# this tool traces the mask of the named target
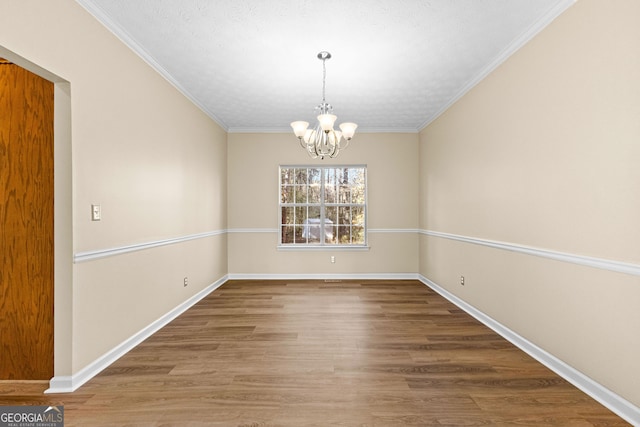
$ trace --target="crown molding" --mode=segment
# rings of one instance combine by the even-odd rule
[[[226,131],[231,134],[270,133],[275,133],[292,134],[292,129],[288,126],[286,127],[251,128],[243,127],[231,127]],[[419,129],[410,127],[395,128],[379,127],[381,128],[371,127],[367,127],[363,128],[359,127],[353,140],[357,139],[357,134],[368,134],[391,133],[406,133],[415,134],[419,133]]]
[[[555,5],[537,21],[524,32],[510,43],[503,51],[478,73],[453,97],[449,101],[433,114],[419,127],[419,131],[421,131],[440,116],[474,87],[483,80],[496,69],[512,55],[519,50],[571,6],[579,0],[564,0]]]
[[[106,28],[150,66],[163,77],[182,94],[214,121],[224,130],[228,132],[227,126],[211,111],[204,105],[195,98],[163,67],[140,45],[121,27],[115,23],[107,13],[92,2],[85,0],[74,0],[79,4],[100,23]]]

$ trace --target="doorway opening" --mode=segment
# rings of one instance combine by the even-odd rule
[[[12,225],[11,229],[3,224],[3,260],[0,290],[13,298],[11,310],[2,310],[2,327],[12,329],[14,345],[24,345],[17,354],[5,352],[7,345],[2,343],[2,366],[6,366],[6,358],[11,357],[11,372],[1,372],[1,380],[51,380],[56,377],[65,377],[72,374],[72,281],[73,277],[71,123],[70,83],[41,67],[0,46],[1,67],[10,66],[20,77],[32,81],[45,80],[40,82],[45,94],[29,89],[26,97],[41,96],[50,100],[47,113],[34,115],[45,120],[36,127],[33,122],[18,136],[15,129],[1,132],[0,159],[8,165],[11,161],[11,173],[3,177],[3,187],[0,199],[4,210],[3,215]],[[16,105],[16,94],[12,94],[11,103],[2,104],[3,111],[13,105],[10,110],[12,116],[20,110],[33,108],[33,99],[25,106]],[[37,360],[36,367],[20,371],[18,365],[21,357]],[[29,168],[25,162],[20,170],[14,167],[18,154],[32,160]],[[37,133],[43,130],[38,126],[51,130],[50,141],[46,144]],[[9,141],[31,141],[18,147],[12,142],[10,159],[8,148]],[[35,309],[19,299],[31,293],[26,299],[36,305]],[[46,278],[50,284],[39,287],[34,285],[38,281],[44,283]],[[34,118],[33,114],[22,111],[23,118]],[[38,253],[32,248],[40,248],[48,254]],[[33,150],[45,150],[36,157]],[[37,334],[36,344],[30,334]],[[21,227],[24,234],[15,231]],[[48,313],[50,320],[43,320]],[[41,223],[47,223],[47,231]],[[24,322],[17,321],[22,315]],[[25,247],[28,255],[24,256]]]

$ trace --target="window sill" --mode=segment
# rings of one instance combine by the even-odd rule
[[[315,245],[292,244],[288,245],[278,245],[277,248],[278,251],[369,251],[370,246],[366,245]]]

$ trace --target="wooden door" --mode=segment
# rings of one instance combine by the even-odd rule
[[[53,279],[54,275],[53,252],[53,120],[54,84],[26,70],[5,60],[0,59],[0,347],[0,380],[47,380],[53,377]]]

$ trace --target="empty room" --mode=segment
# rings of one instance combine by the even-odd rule
[[[0,427],[40,417],[52,426],[245,426],[564,425],[587,426],[640,425],[640,82],[640,2],[633,0],[510,0],[242,1],[0,0]]]

